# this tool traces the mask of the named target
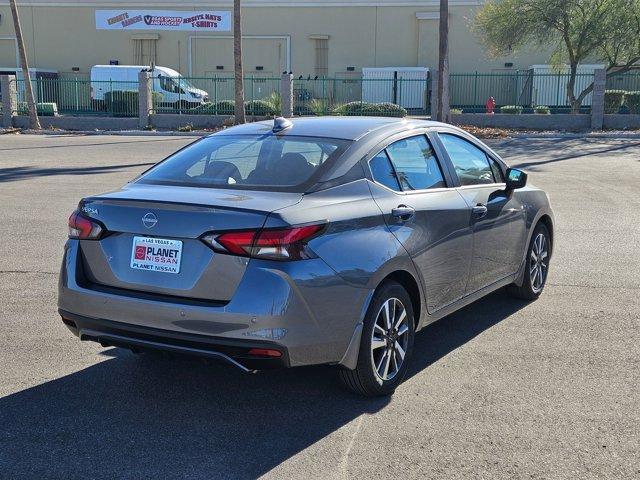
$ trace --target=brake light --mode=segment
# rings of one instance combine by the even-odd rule
[[[324,224],[310,225],[280,229],[270,229],[230,232],[219,234],[209,234],[201,239],[216,251],[255,258],[278,260],[301,260],[315,257],[312,251],[307,247],[307,243],[324,229]]]
[[[248,355],[255,356],[269,357],[278,358],[282,356],[282,354],[280,351],[272,349],[266,349],[254,348],[249,350]]]
[[[78,210],[76,210],[71,215],[68,222],[69,230],[69,238],[75,239],[96,240],[100,238],[104,231],[103,227],[97,222],[82,216]]]

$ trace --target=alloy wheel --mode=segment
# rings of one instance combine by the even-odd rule
[[[409,320],[406,309],[402,302],[396,298],[389,298],[382,306],[378,312],[372,333],[371,346],[372,363],[375,374],[380,380],[387,381],[393,379],[398,373],[402,367],[409,342]]]
[[[530,276],[531,286],[534,292],[537,293],[541,291],[545,283],[548,267],[548,244],[547,239],[544,233],[540,232],[534,240],[531,251],[530,258]]]

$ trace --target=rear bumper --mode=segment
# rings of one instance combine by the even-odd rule
[[[92,341],[100,343],[104,346],[112,346],[145,350],[158,350],[209,358],[226,362],[246,372],[265,369],[289,367],[290,363],[287,349],[272,342],[239,340],[235,340],[199,335],[180,333],[146,327],[139,327],[123,323],[77,315],[60,309],[59,313],[66,326],[83,341]],[[265,357],[248,354],[253,349],[277,350],[282,355],[278,357]]]
[[[108,345],[153,348],[214,357],[226,356],[248,368],[289,367],[317,364],[339,364],[345,356],[357,325],[362,322],[372,291],[348,284],[320,259],[291,262],[250,261],[238,287],[229,302],[191,302],[170,297],[153,296],[99,287],[88,283],[83,273],[78,242],[71,239],[66,245],[59,283],[58,307],[62,315],[75,325],[66,324],[82,339],[97,341]],[[267,347],[283,352],[279,360],[270,358],[256,366],[245,357],[249,348]]]

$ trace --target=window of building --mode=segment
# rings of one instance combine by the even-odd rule
[[[328,76],[328,60],[329,38],[315,38],[315,74],[321,77]]]
[[[133,63],[136,65],[142,65],[146,66],[155,65],[157,61],[157,39],[143,38],[132,38],[133,48]]]

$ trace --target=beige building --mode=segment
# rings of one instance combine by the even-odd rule
[[[229,75],[233,69],[233,54],[230,24],[232,1],[180,1],[158,0],[147,3],[134,0],[21,0],[20,4],[21,18],[31,65],[36,68],[57,70],[61,74],[87,73],[92,65],[114,62],[121,64],[156,64],[173,68],[188,76]],[[248,75],[275,76],[286,70],[298,75],[359,76],[365,67],[424,66],[433,69],[437,66],[439,0],[384,0],[372,1],[350,0],[243,0],[245,65]],[[482,0],[450,0],[451,33],[450,46],[451,72],[487,72],[524,69],[533,64],[547,63],[549,54],[538,51],[491,60],[470,30],[470,24]],[[223,12],[225,26],[218,30],[196,29],[157,29],[152,25],[130,29],[117,23],[110,29],[98,28],[97,11],[118,20],[118,12],[129,12],[130,19],[138,10],[146,10],[158,15],[178,11],[188,16],[191,12]],[[0,67],[16,66],[17,49],[8,1],[0,0]]]

